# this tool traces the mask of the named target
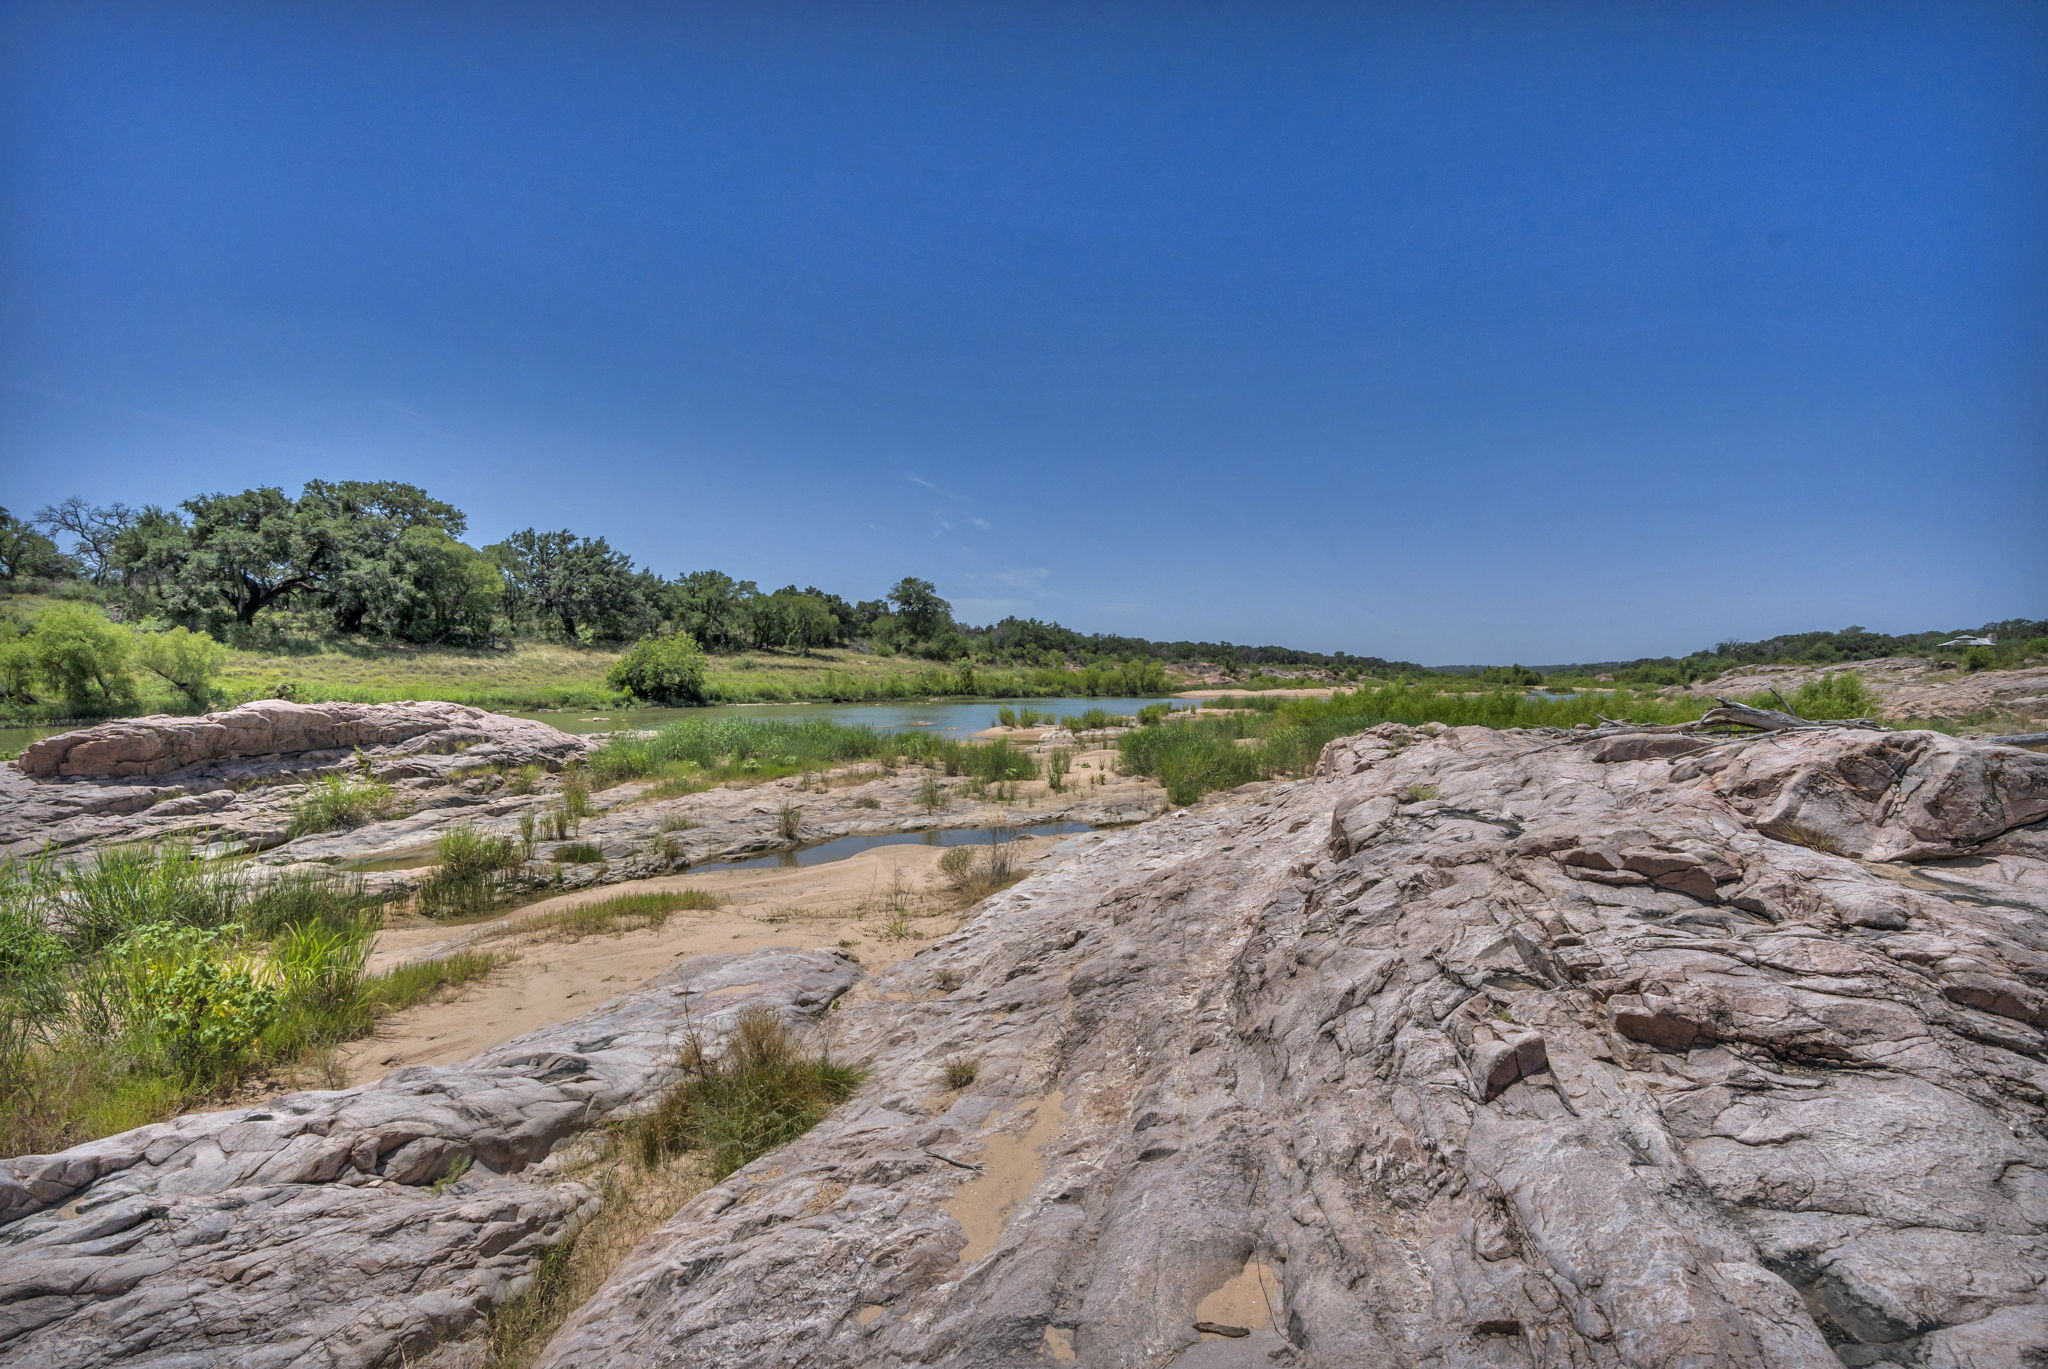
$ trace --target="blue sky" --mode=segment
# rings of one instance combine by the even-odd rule
[[[0,2],[0,502],[19,512],[72,493],[137,503],[311,477],[411,479],[468,510],[476,542],[531,524],[603,535],[664,574],[703,567],[867,597],[905,573],[933,578],[970,620],[1016,611],[1095,630],[1289,644],[1439,662],[1604,659],[1850,622],[1899,630],[2048,612],[2048,12],[2028,3],[1079,3],[206,3]]]

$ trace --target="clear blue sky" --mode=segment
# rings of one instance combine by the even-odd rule
[[[904,573],[931,577],[973,621],[1017,611],[1091,630],[1271,642],[1441,662],[1600,659],[1850,622],[1900,631],[2048,611],[2048,8],[2036,3],[1157,3],[740,3],[16,2],[0,4],[0,502],[20,513],[70,493],[137,503],[311,477],[409,479],[466,509],[479,543],[532,523],[603,535],[664,574],[705,567],[868,597]]]

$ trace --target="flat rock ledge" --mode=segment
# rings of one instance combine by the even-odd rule
[[[827,952],[774,950],[687,959],[649,985],[569,1022],[521,1037],[455,1066],[407,1068],[355,1089],[285,1095],[264,1106],[187,1116],[46,1156],[0,1161],[0,1366],[53,1369],[124,1365],[187,1369],[400,1364],[478,1323],[490,1307],[524,1291],[540,1253],[573,1235],[599,1203],[595,1190],[555,1172],[560,1145],[596,1122],[644,1103],[675,1078],[677,1051],[693,1030],[715,1051],[743,1010],[771,1006],[795,1026],[815,1019],[855,982],[857,966]]]

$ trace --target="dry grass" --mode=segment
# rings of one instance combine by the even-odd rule
[[[533,1285],[521,1297],[494,1310],[484,1335],[486,1369],[526,1369],[573,1311],[588,1299],[640,1242],[691,1198],[709,1186],[712,1177],[704,1157],[693,1152],[664,1158],[651,1166],[643,1165],[616,1136],[607,1139],[603,1156],[592,1168],[602,1167],[600,1211],[573,1240],[550,1249],[538,1264]]]

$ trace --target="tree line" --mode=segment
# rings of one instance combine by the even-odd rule
[[[961,623],[930,581],[907,575],[877,599],[852,600],[815,586],[768,588],[712,569],[663,578],[599,537],[531,527],[479,548],[466,542],[467,515],[416,486],[396,481],[312,481],[295,498],[276,486],[194,496],[173,507],[96,505],[76,496],[22,519],[0,508],[0,582],[79,580],[133,621],[154,619],[236,642],[249,641],[263,622],[291,613],[320,633],[421,644],[484,646],[526,638],[599,646],[685,632],[710,653],[764,650],[810,651],[847,644],[938,660],[1040,667],[1139,658],[1163,662],[1209,662],[1231,669],[1273,664],[1348,670],[1420,670],[1413,663],[1291,649],[1081,633],[1050,622],[1012,617],[981,627]]]

